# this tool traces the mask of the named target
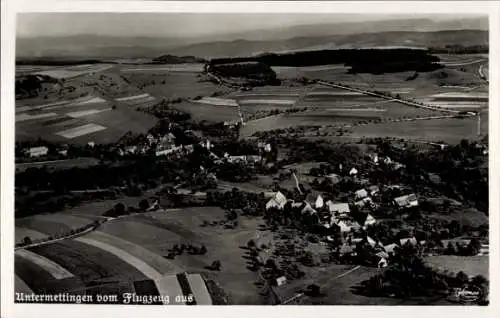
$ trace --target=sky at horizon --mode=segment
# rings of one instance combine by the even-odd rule
[[[477,15],[459,16],[455,15],[389,15],[357,14],[333,14],[329,13],[321,14],[279,14],[275,13],[259,14],[233,13],[229,14],[219,13],[193,13],[187,14],[169,13],[66,13],[18,13],[16,33],[18,37],[65,36],[72,36],[82,34],[96,34],[108,36],[117,36],[190,37],[206,36],[272,29],[281,29],[303,25],[315,25],[331,23],[341,23],[423,18],[437,20],[444,20],[466,18],[477,18]]]

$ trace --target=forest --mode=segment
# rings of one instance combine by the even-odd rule
[[[287,66],[291,67],[310,66],[315,66],[333,64],[343,64],[350,68],[350,72],[355,73],[375,73],[377,74],[395,72],[410,71],[429,72],[442,67],[439,63],[439,58],[430,54],[427,50],[413,49],[342,49],[338,50],[329,50],[307,51],[278,54],[272,53],[264,54],[254,57],[224,58],[210,60],[210,66],[216,66],[220,64],[259,62],[265,65],[272,66]]]

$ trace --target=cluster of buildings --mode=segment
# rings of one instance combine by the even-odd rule
[[[269,200],[266,205],[266,210],[274,209],[283,210],[289,201],[292,209],[298,209],[304,214],[316,215],[318,224],[328,229],[335,226],[339,228],[342,241],[339,251],[341,256],[346,255],[355,256],[356,244],[365,241],[377,252],[373,256],[376,260],[377,266],[383,267],[387,266],[389,255],[396,247],[408,244],[417,245],[423,242],[416,242],[416,238],[410,237],[386,246],[370,237],[361,237],[360,232],[379,222],[371,213],[380,207],[378,198],[384,192],[396,188],[400,189],[400,186],[387,186],[382,189],[376,185],[369,185],[369,180],[363,180],[359,174],[358,169],[354,167],[348,170],[349,177],[355,177],[360,188],[349,195],[349,199],[342,202],[336,202],[332,200],[327,200],[320,194],[313,195],[309,194],[302,202],[295,202],[286,198],[284,194],[278,191]],[[392,198],[392,205],[398,209],[405,209],[419,206],[418,197],[414,193],[410,193]],[[342,176],[332,174],[325,177],[334,179],[336,183],[342,181]],[[382,162],[386,164],[395,165],[387,156]],[[380,159],[376,156],[372,156],[373,162],[378,165]],[[332,236],[327,236],[327,240],[333,241]]]

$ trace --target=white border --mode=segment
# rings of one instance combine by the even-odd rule
[[[263,315],[298,317],[302,315],[354,317],[364,315],[387,317],[423,317],[427,315],[449,317],[493,317],[500,316],[498,306],[500,295],[498,287],[499,278],[499,221],[498,217],[499,205],[498,195],[500,194],[498,172],[500,162],[497,155],[498,129],[494,124],[499,122],[499,66],[500,46],[499,2],[495,1],[442,1],[436,2],[398,1],[388,1],[298,2],[287,1],[271,2],[243,1],[228,2],[204,1],[169,2],[159,1],[47,1],[8,0],[2,1],[1,20],[2,59],[1,70],[2,100],[1,105],[1,205],[1,249],[2,256],[1,317],[87,317],[95,315],[126,317],[142,317],[152,315],[193,315],[209,317],[252,317]],[[387,14],[394,13],[407,14],[472,13],[490,15],[490,106],[489,122],[490,150],[490,296],[491,303],[489,307],[434,307],[334,306],[287,306],[279,307],[261,306],[257,307],[245,306],[208,307],[192,306],[176,306],[168,307],[156,306],[56,305],[13,305],[13,226],[14,222],[13,209],[14,197],[13,193],[14,165],[14,74],[15,12],[55,12],[195,12],[292,13],[352,13]]]

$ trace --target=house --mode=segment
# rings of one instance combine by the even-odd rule
[[[407,238],[404,238],[399,241],[401,246],[410,245],[415,246],[419,245],[416,239],[417,238],[411,237]]]
[[[379,193],[380,191],[379,187],[375,185],[368,187],[368,189],[369,195],[373,196]]]
[[[397,206],[401,208],[414,207],[418,206],[418,202],[417,198],[415,194],[408,194],[410,195],[406,195],[395,198],[394,201]]]
[[[376,224],[376,222],[377,222],[375,218],[369,214],[368,214],[364,223],[363,226],[364,230],[367,226],[370,226]]]
[[[406,166],[398,162],[394,162],[392,165],[392,169],[394,170],[398,170],[403,168]]]
[[[280,276],[282,277],[278,277],[276,280],[276,284],[277,286],[281,286],[286,284],[287,280],[285,276]]]
[[[307,213],[309,213],[314,214],[318,212],[307,202],[305,202],[305,206],[303,208],[301,212],[302,214]]]
[[[163,156],[174,153],[175,152],[180,151],[182,148],[182,146],[177,146],[179,147],[173,147],[166,149],[157,150],[155,153],[156,156]]]
[[[94,141],[90,141],[87,143],[88,147],[93,148],[95,147],[95,142]]]
[[[262,159],[262,157],[258,155],[249,155],[247,156],[246,157],[246,161],[249,162],[256,163],[261,161]]]
[[[242,156],[229,156],[228,158],[228,162],[235,163],[245,162],[247,161],[247,157],[244,155],[240,155]]]
[[[63,156],[67,156],[67,154],[68,150],[66,149],[62,149],[64,150],[59,150],[58,153]]]
[[[384,268],[388,266],[388,261],[389,255],[385,252],[380,252],[376,254],[375,254],[378,258],[377,267],[380,268]]]
[[[346,220],[341,220],[337,222],[336,225],[340,227],[340,230],[342,234],[347,233],[353,231],[359,230],[361,228],[357,222],[350,221]]]
[[[273,198],[272,198],[267,202],[266,206],[266,210],[268,210],[271,208],[283,209],[287,201],[286,197],[280,192],[278,191]]]
[[[395,253],[395,251],[398,247],[398,245],[394,243],[384,246],[384,251],[385,249],[386,253]]]
[[[208,149],[206,150],[210,150],[212,146],[210,140],[207,139],[206,141],[201,141],[200,144],[202,147]]]
[[[327,175],[326,178],[328,178],[332,184],[335,184],[339,183],[342,179],[339,175],[335,174],[332,173],[332,174]]]
[[[365,198],[368,196],[368,192],[364,189],[360,189],[355,192],[355,198],[358,200]]]
[[[369,207],[373,205],[373,202],[371,198],[370,197],[366,197],[361,200],[355,202],[355,204],[358,208],[362,208],[366,206],[370,206]]]
[[[326,202],[326,204],[330,212],[333,213],[345,214],[350,213],[349,203],[334,203],[330,200]]]
[[[37,157],[44,156],[48,154],[48,147],[44,146],[39,146],[41,147],[33,147],[28,149],[27,152],[30,157]]]
[[[357,169],[353,167],[349,172],[349,175],[353,176],[351,175],[357,175],[358,171]]]
[[[340,255],[355,255],[355,250],[353,246],[347,245],[345,244],[340,247],[339,252]]]
[[[369,236],[367,236],[367,241],[370,246],[373,247],[377,246],[378,243],[372,238]]]
[[[137,146],[127,146],[129,147],[125,147],[125,153],[134,154],[137,152]]]
[[[479,255],[481,256],[485,255],[489,255],[489,244],[481,244],[480,250],[478,254]]]
[[[324,201],[321,195],[318,195],[315,202],[315,208],[318,209],[323,208],[324,204]]]
[[[146,137],[147,140],[150,146],[151,145],[156,141],[153,135],[152,134],[148,134]]]
[[[376,164],[378,164],[379,160],[378,154],[369,154],[369,158]]]

